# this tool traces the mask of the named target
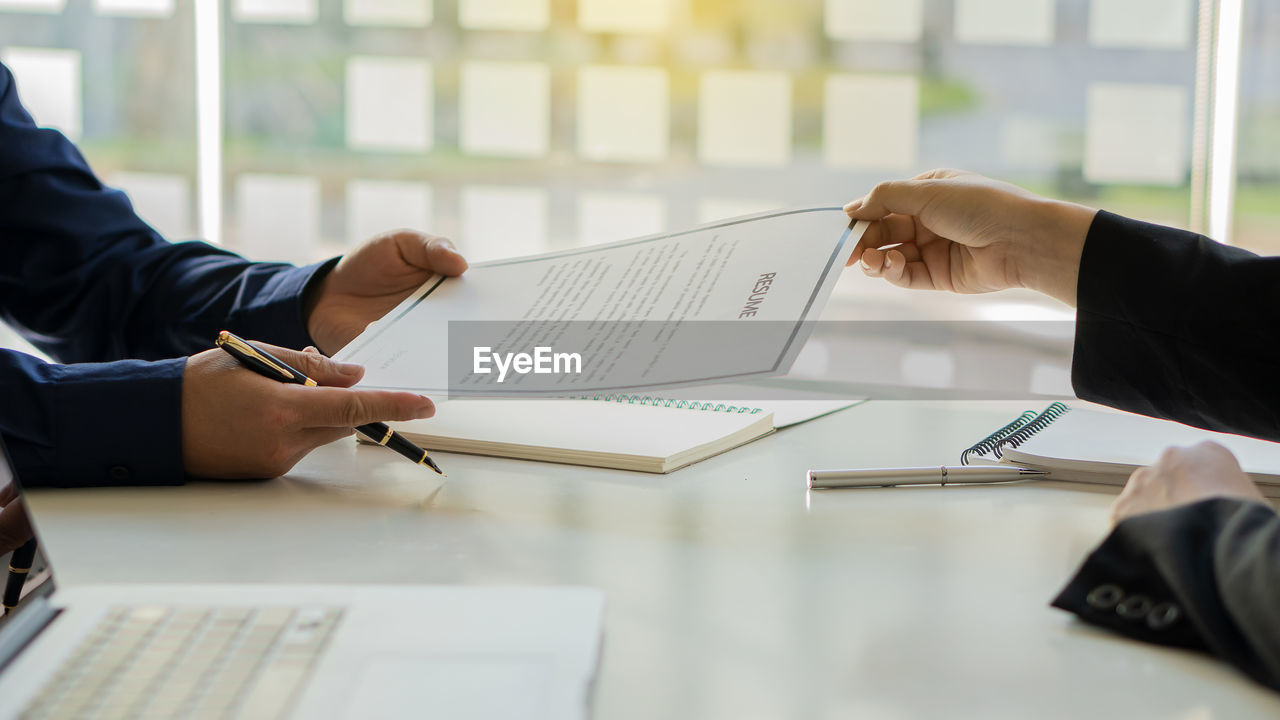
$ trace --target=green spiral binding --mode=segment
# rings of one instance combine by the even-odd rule
[[[971,456],[983,456],[992,454],[995,448],[1007,437],[1034,419],[1038,414],[1034,411],[1029,410],[1022,413],[1018,418],[992,433],[977,443],[963,451],[961,455],[961,465],[969,465]]]
[[[1003,453],[1006,448],[1017,448],[1026,442],[1033,436],[1063,415],[1070,411],[1070,407],[1060,402],[1055,402],[1050,405],[1035,418],[1017,430],[1000,441],[994,449],[995,457],[1003,458]]]
[[[969,465],[971,456],[985,456],[992,455],[998,459],[1002,458],[1004,448],[1017,448],[1071,409],[1059,401],[1046,406],[1043,412],[1026,411],[1013,421],[962,452],[961,457],[961,465]]]
[[[713,412],[719,412],[743,414],[755,414],[763,412],[762,408],[745,406],[731,405],[713,402],[705,402],[632,394],[606,394],[601,395],[580,396],[576,399],[581,399],[658,407],[668,407]]]

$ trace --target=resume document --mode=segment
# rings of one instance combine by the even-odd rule
[[[839,208],[812,208],[774,212],[723,221],[689,230],[564,251],[478,264],[458,278],[433,277],[385,317],[373,324],[335,357],[366,366],[364,387],[503,397],[567,395],[635,391],[784,374],[798,354],[867,223],[852,224]]]

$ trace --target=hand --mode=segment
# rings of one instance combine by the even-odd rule
[[[25,506],[19,495],[16,483],[11,482],[0,488],[0,537],[0,554],[6,554],[25,544],[34,535]]]
[[[311,338],[325,354],[332,354],[356,337],[368,324],[381,318],[433,274],[460,275],[467,269],[467,263],[447,239],[409,230],[396,230],[376,236],[342,258],[317,288],[307,310],[307,325]]]
[[[868,195],[844,207],[852,219],[873,221],[850,257],[849,265],[859,261],[867,276],[882,277],[900,287],[979,293],[1022,287],[1033,288],[1073,306],[1081,251],[1096,210],[1042,198],[1012,185],[958,170],[933,170],[908,181],[881,182]]]
[[[1130,477],[1123,491],[1112,506],[1112,520],[1113,524],[1132,516],[1159,511],[1213,497],[1230,497],[1267,502],[1254,483],[1243,471],[1231,452],[1219,444],[1206,441],[1190,447],[1172,447],[1165,450],[1154,465],[1136,470]]]
[[[250,371],[222,350],[214,349],[187,358],[182,391],[182,443],[184,465],[187,473],[199,477],[232,479],[276,477],[287,472],[312,449],[352,434],[354,426],[379,421],[392,421],[431,417],[435,407],[429,399],[412,393],[348,389],[363,376],[363,369],[356,365],[338,363],[316,352],[299,352],[260,343],[262,348],[315,380],[322,388],[276,382]]]

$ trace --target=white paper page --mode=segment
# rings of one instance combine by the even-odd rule
[[[627,323],[672,326],[670,336],[601,346],[597,357],[583,352],[587,373],[556,378],[564,383],[557,392],[523,390],[513,381],[499,387],[496,373],[476,380],[463,394],[517,396],[641,390],[688,384],[730,382],[744,377],[784,374],[798,355],[867,223],[849,227],[848,217],[837,207],[772,212],[720,222],[691,230],[548,254],[477,264],[460,278],[433,278],[388,315],[370,327],[334,357],[366,366],[364,387],[443,393],[459,386],[457,367],[450,378],[449,357],[470,373],[473,348],[462,344],[449,351],[449,321],[505,321],[518,328],[534,323],[600,321],[612,333]],[[769,281],[762,294],[758,289],[766,276]]]
[[[765,413],[723,413],[664,407],[638,406],[603,401],[534,399],[517,400],[464,399],[437,403],[437,414],[429,419],[393,423],[395,430],[421,436],[582,452],[668,458],[691,448],[717,441],[741,431],[761,419]],[[434,450],[439,444],[426,443]]]
[[[1037,464],[1083,471],[1127,473],[1135,467],[1154,464],[1165,447],[1186,446],[1209,440],[1222,444],[1234,453],[1245,471],[1253,475],[1257,481],[1276,484],[1280,473],[1280,444],[1241,436],[1207,431],[1172,422],[1133,415],[1073,409],[1019,447],[1004,451],[1004,460],[1016,463],[1023,460]]]

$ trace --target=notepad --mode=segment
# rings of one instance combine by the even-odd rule
[[[391,424],[397,431],[431,451],[445,451],[656,473],[667,473],[751,442],[784,427],[825,415],[856,404],[858,400],[774,400],[765,404],[671,399],[650,395],[621,395],[598,399],[510,400],[471,399],[438,401],[434,418]]]
[[[1266,497],[1280,497],[1280,444],[1231,434],[1206,431],[1177,423],[1130,414],[1071,408],[1056,402],[1043,413],[1028,413],[984,439],[965,453],[996,457],[1001,462],[1049,472],[1047,479],[1123,486],[1129,475],[1139,467],[1154,464],[1166,447],[1192,445],[1209,439],[1230,449]]]

